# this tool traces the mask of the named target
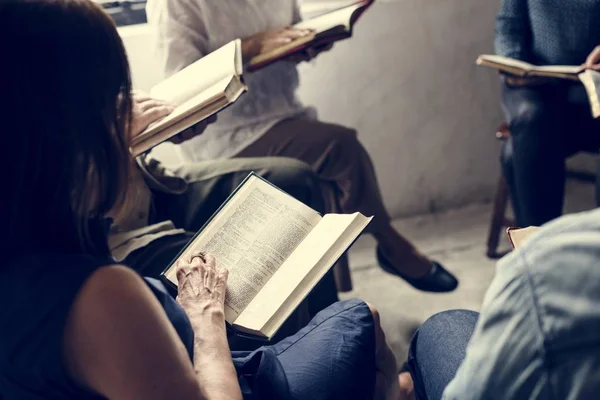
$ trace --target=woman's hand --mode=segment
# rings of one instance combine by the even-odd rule
[[[224,306],[228,273],[227,269],[217,269],[216,262],[214,256],[195,251],[187,261],[180,260],[177,264],[178,293],[177,300],[186,312],[195,330],[204,329],[210,326],[221,326],[224,330],[225,326]]]
[[[141,133],[152,123],[170,114],[174,109],[174,107],[165,101],[154,99],[147,95],[139,92],[134,92],[132,98],[133,103],[132,116],[132,121],[130,133],[132,139]]]
[[[280,28],[281,29],[267,31],[259,33],[251,37],[242,40],[242,54],[244,63],[246,63],[259,54],[268,52],[290,43],[295,40],[311,34],[312,30],[301,30],[290,27]]]
[[[585,63],[583,65],[584,68],[588,69],[592,69],[598,71],[600,71],[600,45],[595,47],[587,58]]]
[[[194,368],[206,398],[215,399],[241,400],[242,396],[238,382],[236,371],[233,365],[226,334],[225,323],[224,306],[228,273],[227,269],[217,269],[215,257],[199,252],[194,252],[187,261],[178,261],[177,265],[178,293],[177,300],[186,312],[190,320],[194,333]]]

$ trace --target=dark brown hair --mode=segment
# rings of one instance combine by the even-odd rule
[[[8,233],[8,240],[2,240],[2,249],[12,254],[26,252],[83,252],[108,257],[107,241],[101,225],[104,215],[123,199],[130,160],[126,133],[131,121],[131,79],[125,50],[114,24],[100,7],[88,0],[1,0],[0,5],[0,129],[3,150],[1,194],[2,206],[1,229]]]

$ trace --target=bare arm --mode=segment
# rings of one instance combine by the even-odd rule
[[[214,256],[195,253],[188,262],[179,262],[177,275],[179,291],[177,300],[185,310],[191,322],[195,334],[194,351],[194,366],[195,370],[204,390],[210,394],[210,399],[236,400],[242,398],[236,372],[233,365],[226,336],[224,305],[228,273],[226,269],[218,270]]]
[[[184,346],[160,305],[142,279],[133,271],[124,267],[111,267],[98,270],[85,283],[71,309],[66,325],[64,339],[64,359],[67,370],[75,382],[88,389],[105,397],[118,400],[135,398],[156,399],[175,398],[185,400],[223,398],[221,393],[215,396],[211,390],[212,384],[204,381],[206,377],[195,372]],[[230,358],[228,349],[224,349],[219,341],[208,336],[207,343],[215,342],[215,351],[221,359]],[[235,399],[239,391],[239,387],[233,389],[229,398]]]

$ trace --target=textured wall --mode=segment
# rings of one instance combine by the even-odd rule
[[[360,139],[373,157],[386,203],[394,217],[449,208],[490,198],[496,180],[498,150],[492,133],[502,117],[498,103],[498,80],[491,71],[477,69],[472,63],[478,54],[492,51],[493,27],[497,1],[465,0],[400,0],[376,3],[357,25],[354,39],[339,44],[329,53],[323,55],[312,64],[301,65],[301,97],[305,102],[316,106],[322,119],[355,127],[359,132]],[[146,89],[156,80],[144,27],[122,31],[133,68],[134,81],[137,87]]]
[[[308,103],[316,105],[322,119],[343,123],[356,128],[362,141],[373,157],[387,205],[394,216],[418,213],[447,208],[490,198],[496,179],[498,149],[492,134],[502,117],[498,101],[498,80],[491,71],[476,68],[473,63],[478,54],[492,51],[493,31],[497,2],[476,0],[404,0],[376,4],[357,25],[353,40],[338,44],[330,54],[325,54],[312,65],[302,66],[301,96]]]

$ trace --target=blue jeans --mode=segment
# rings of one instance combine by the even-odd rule
[[[510,190],[517,226],[539,226],[562,215],[565,175],[565,159],[578,152],[585,151],[597,152],[600,147],[600,124],[593,119],[585,90],[582,85],[567,83],[556,83],[530,87],[511,87],[504,85],[502,103],[511,136],[504,146],[501,157],[502,170]]]
[[[467,346],[475,327],[479,314],[475,312],[466,310],[450,310],[434,315],[423,324],[415,334],[410,344],[408,362],[410,372],[414,382],[416,397],[420,400],[434,400],[441,399],[444,390],[454,377],[465,356]]]

